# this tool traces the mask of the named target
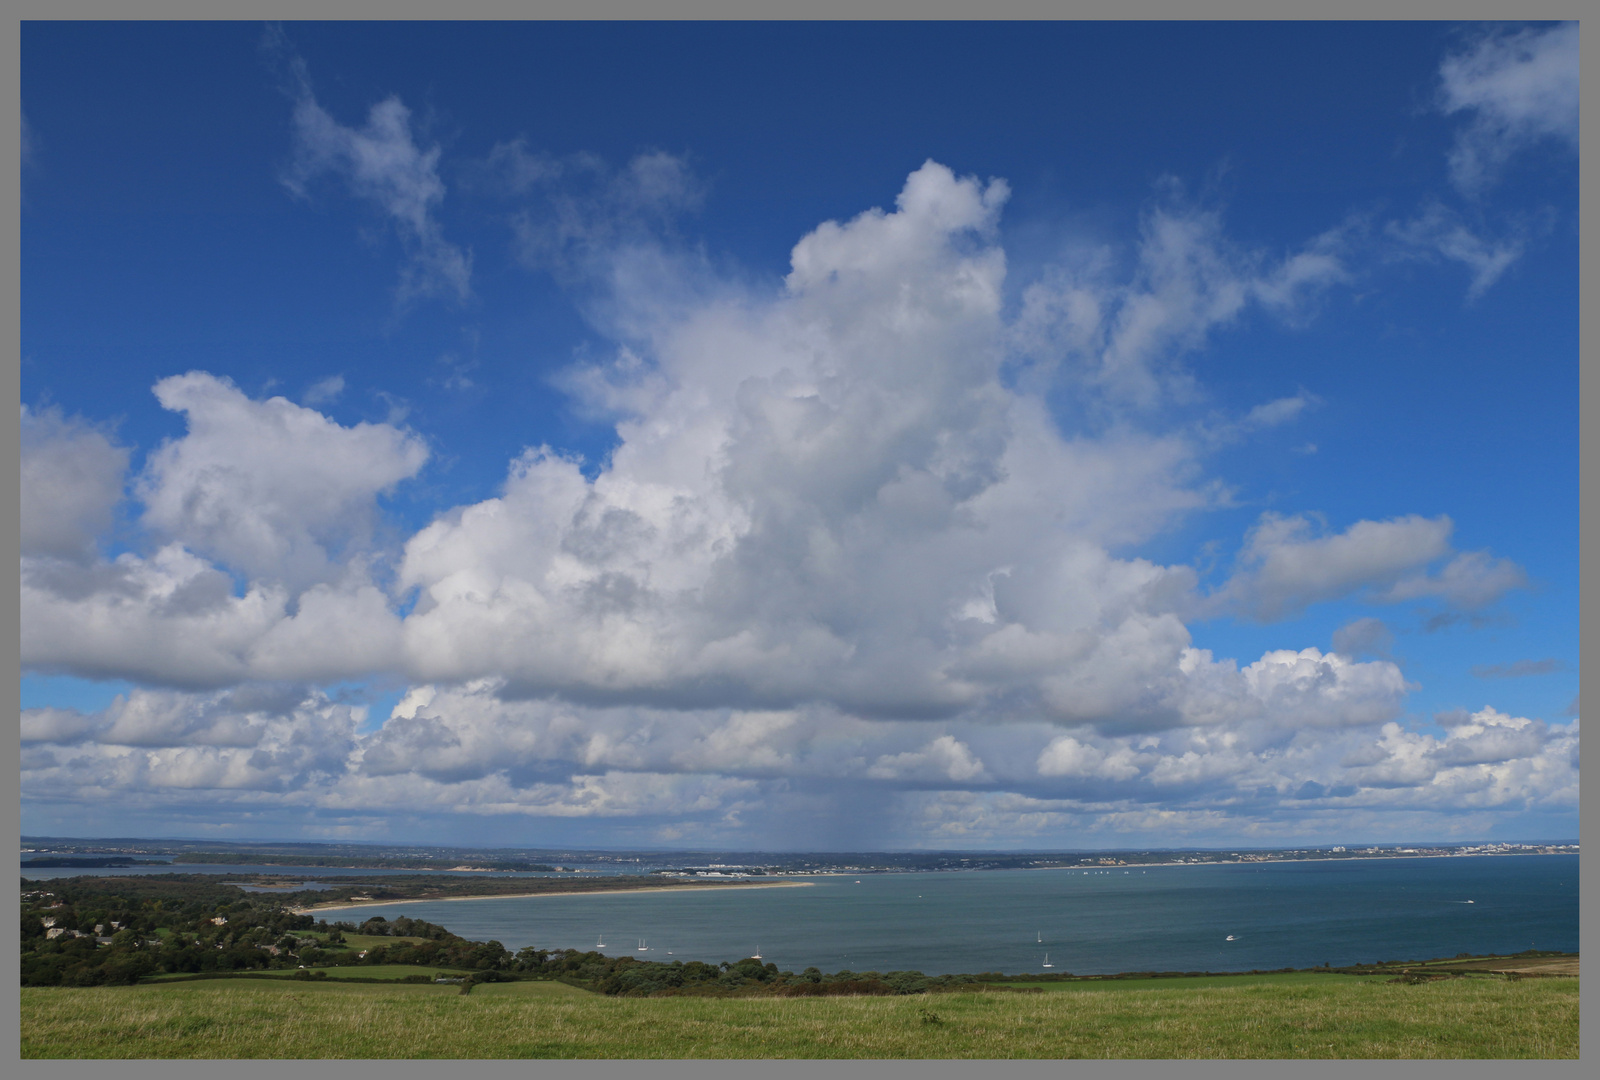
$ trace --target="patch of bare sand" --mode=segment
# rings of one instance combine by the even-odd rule
[[[514,899],[585,895],[633,895],[642,893],[683,892],[694,889],[725,891],[808,886],[811,882],[791,881],[775,881],[763,883],[716,884],[686,886],[649,886],[629,888],[615,888],[577,889],[531,893],[496,893],[467,896],[446,896],[400,899],[376,899],[356,902],[334,901],[291,910],[296,914],[306,914],[394,905],[492,899]]]

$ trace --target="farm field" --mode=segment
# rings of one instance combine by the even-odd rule
[[[23,1058],[1539,1058],[1578,1057],[1578,979],[1471,976],[1410,985],[1382,978],[1297,974],[1054,984],[1040,993],[970,992],[884,997],[800,998],[610,998],[552,982],[484,983],[465,996],[454,986],[250,979],[95,988],[23,988],[20,1004]]]

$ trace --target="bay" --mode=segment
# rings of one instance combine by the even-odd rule
[[[593,949],[657,961],[737,961],[758,951],[781,970],[921,971],[927,974],[1040,971],[1047,951],[1054,973],[1101,974],[1134,971],[1240,971],[1544,949],[1576,952],[1579,946],[1578,855],[1527,855],[1132,867],[1097,870],[1013,870],[819,877],[802,886],[461,900],[372,905],[317,913],[330,921],[405,916],[435,922],[468,939],[499,941],[508,948]]]

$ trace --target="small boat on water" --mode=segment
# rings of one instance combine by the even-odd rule
[[[1225,940],[1230,942],[1236,940],[1235,935],[1229,934]]]
[[[603,938],[603,933],[597,937],[597,943],[596,947],[597,949],[606,947]]]
[[[757,949],[752,955],[753,958],[758,960],[763,959],[763,957],[759,949],[759,944]]]
[[[1042,943],[1042,932],[1036,932],[1037,938],[1037,943]]]
[[[1048,958],[1048,953],[1046,952],[1043,964],[1043,968],[1052,968],[1053,966],[1050,962]]]
[[[645,942],[645,939],[641,939],[636,951],[649,951]]]

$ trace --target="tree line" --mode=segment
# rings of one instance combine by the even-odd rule
[[[410,981],[432,981],[439,969],[458,973],[466,993],[477,982],[505,979],[554,979],[598,993],[615,996],[810,996],[915,994],[1015,980],[999,974],[927,976],[918,971],[824,973],[812,966],[796,974],[752,957],[721,963],[642,960],[629,955],[611,957],[592,951],[524,948],[514,954],[498,941],[471,941],[428,921],[404,917],[328,922],[297,911],[282,894],[250,893],[208,875],[165,874],[136,877],[82,877],[22,882],[21,979],[23,986],[127,985],[155,975],[223,976],[290,970],[298,977],[313,977],[325,969],[402,964],[420,969]]]

